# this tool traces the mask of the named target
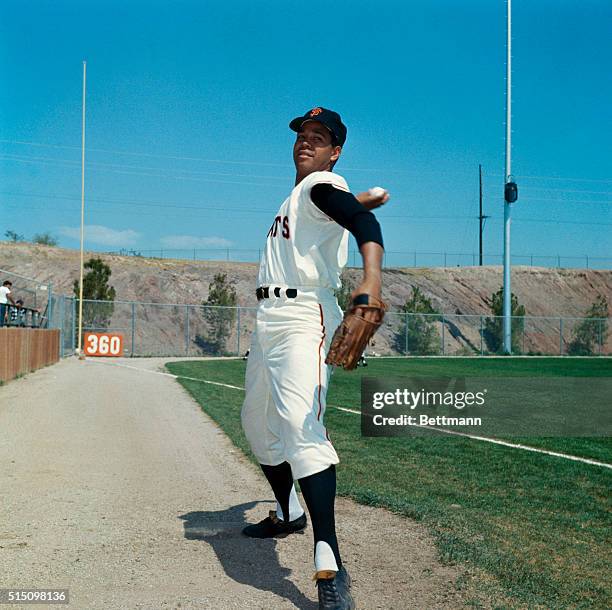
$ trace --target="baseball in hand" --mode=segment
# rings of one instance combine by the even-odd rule
[[[370,188],[368,192],[371,196],[376,197],[381,197],[385,195],[386,191],[387,190],[381,187],[377,186],[376,187]]]

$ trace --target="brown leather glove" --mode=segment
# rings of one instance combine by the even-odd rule
[[[335,332],[325,362],[332,365],[341,366],[346,370],[351,370],[355,368],[368,343],[382,323],[387,306],[382,300],[367,294],[360,294],[353,299],[350,309],[346,312],[342,322]],[[376,311],[377,315],[374,321],[369,321],[357,312],[358,309]]]

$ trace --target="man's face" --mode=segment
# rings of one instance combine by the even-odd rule
[[[303,125],[302,129],[297,135],[296,141],[293,148],[293,158],[299,176],[303,177],[315,171],[320,171],[329,170],[332,163],[339,158],[341,151],[341,147],[332,145],[332,137],[330,132],[325,126],[318,122],[314,121],[308,121]]]

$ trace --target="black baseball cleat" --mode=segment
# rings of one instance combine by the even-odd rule
[[[306,527],[307,519],[305,513],[298,518],[292,521],[286,522],[278,518],[275,511],[270,511],[268,517],[256,524],[251,524],[242,529],[242,533],[248,537],[257,538],[263,538],[282,537],[302,531]]]
[[[355,610],[355,604],[350,592],[351,579],[343,565],[338,572],[330,571],[320,571],[315,574],[316,583],[318,590],[319,610]]]

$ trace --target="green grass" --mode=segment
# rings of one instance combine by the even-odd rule
[[[361,438],[359,416],[329,408],[326,414],[326,424],[341,459],[338,475],[338,492],[365,504],[384,507],[424,523],[434,535],[443,561],[465,563],[479,592],[502,601],[497,607],[527,608],[579,609],[612,607],[609,561],[610,535],[610,471],[603,468],[463,438],[437,434],[399,438]],[[369,367],[349,373],[335,372],[328,397],[328,404],[360,408],[360,376],[511,376],[612,376],[612,361],[605,359],[448,359],[371,359]],[[244,392],[181,379],[179,380],[244,453],[251,455],[240,426],[239,412]],[[243,386],[245,365],[242,361],[168,363],[167,368],[175,374]],[[529,439],[521,442],[611,462],[612,444],[608,439]]]

